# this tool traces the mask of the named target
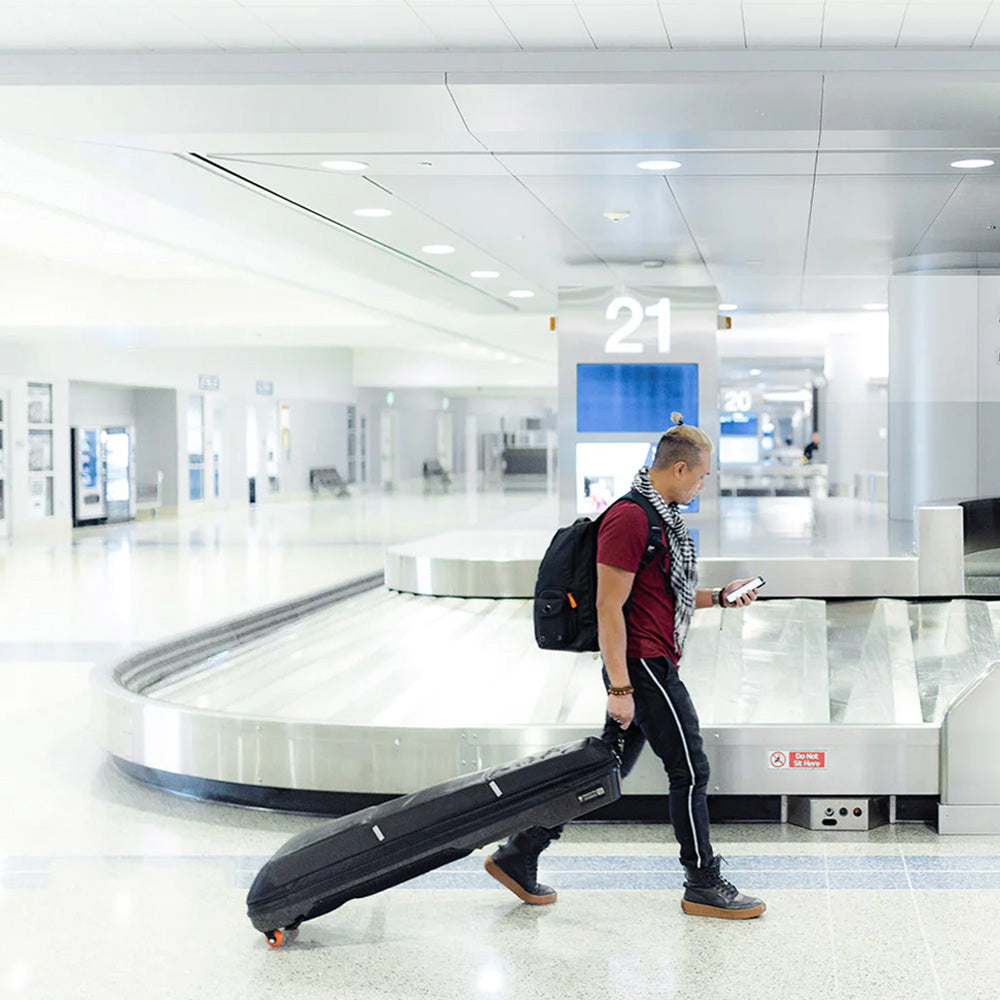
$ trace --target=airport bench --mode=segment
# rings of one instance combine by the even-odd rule
[[[351,496],[347,488],[348,484],[339,473],[336,467],[325,467],[323,468],[312,468],[309,472],[309,482],[312,493],[317,496],[323,490],[328,491],[339,497]]]
[[[432,483],[436,484],[442,492],[446,492],[451,484],[451,479],[449,473],[444,469],[439,460],[435,459],[431,459],[423,462],[423,472],[425,491],[429,491],[431,487]]]

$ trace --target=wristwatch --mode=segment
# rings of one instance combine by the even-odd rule
[[[722,607],[722,600],[721,600],[723,588],[714,588],[711,593],[711,601],[712,605]]]

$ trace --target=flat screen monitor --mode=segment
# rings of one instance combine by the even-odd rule
[[[577,365],[577,431],[581,433],[642,433],[661,434],[671,426],[671,413],[677,411],[683,414],[686,423],[698,425],[698,365],[693,363],[657,364],[586,364]]]

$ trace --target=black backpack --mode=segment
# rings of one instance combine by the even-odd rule
[[[539,566],[534,599],[534,623],[536,644],[543,649],[571,651],[595,651],[599,649],[596,601],[597,587],[597,538],[600,526],[609,507],[594,520],[582,516],[572,524],[557,530]],[[631,490],[612,505],[625,501],[636,503],[645,511],[649,525],[648,541],[637,574],[650,563],[665,545],[660,517],[649,501],[639,493]]]

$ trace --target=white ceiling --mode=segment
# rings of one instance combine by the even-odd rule
[[[508,51],[543,49],[597,50],[629,48],[671,49],[838,48],[988,48],[1000,42],[1000,8],[989,0],[774,0],[686,0],[620,0],[322,0],[40,0],[6,0],[0,8],[0,37],[3,51],[82,51],[91,50],[145,52],[209,51],[406,50],[478,49]]]
[[[950,160],[1000,151],[1000,2],[851,0],[620,2],[478,0],[327,0],[317,3],[240,0],[4,0],[0,19],[0,252],[40,279],[2,282],[5,297],[40,286],[44,268],[57,266],[144,290],[116,297],[129,308],[80,303],[81,326],[157,325],[166,309],[173,327],[189,321],[180,303],[219,295],[215,309],[192,311],[231,343],[251,312],[280,341],[414,349],[461,357],[463,343],[503,350],[554,379],[554,339],[547,332],[559,285],[713,285],[745,315],[859,314],[866,303],[884,302],[894,260],[918,255],[1000,252],[1000,167],[972,174],[950,168]],[[37,300],[15,304],[0,323],[59,327],[67,310]],[[332,174],[321,162],[346,156],[369,164],[362,174]],[[678,170],[649,174],[636,164],[649,157],[678,159]],[[358,218],[355,208],[390,208],[388,219]],[[432,258],[420,248],[443,241],[454,253]],[[148,287],[153,279],[170,279],[161,303]],[[499,270],[497,279],[473,279],[472,269]],[[610,210],[631,213],[617,224],[602,216]],[[510,299],[512,289],[530,289],[532,299]]]

